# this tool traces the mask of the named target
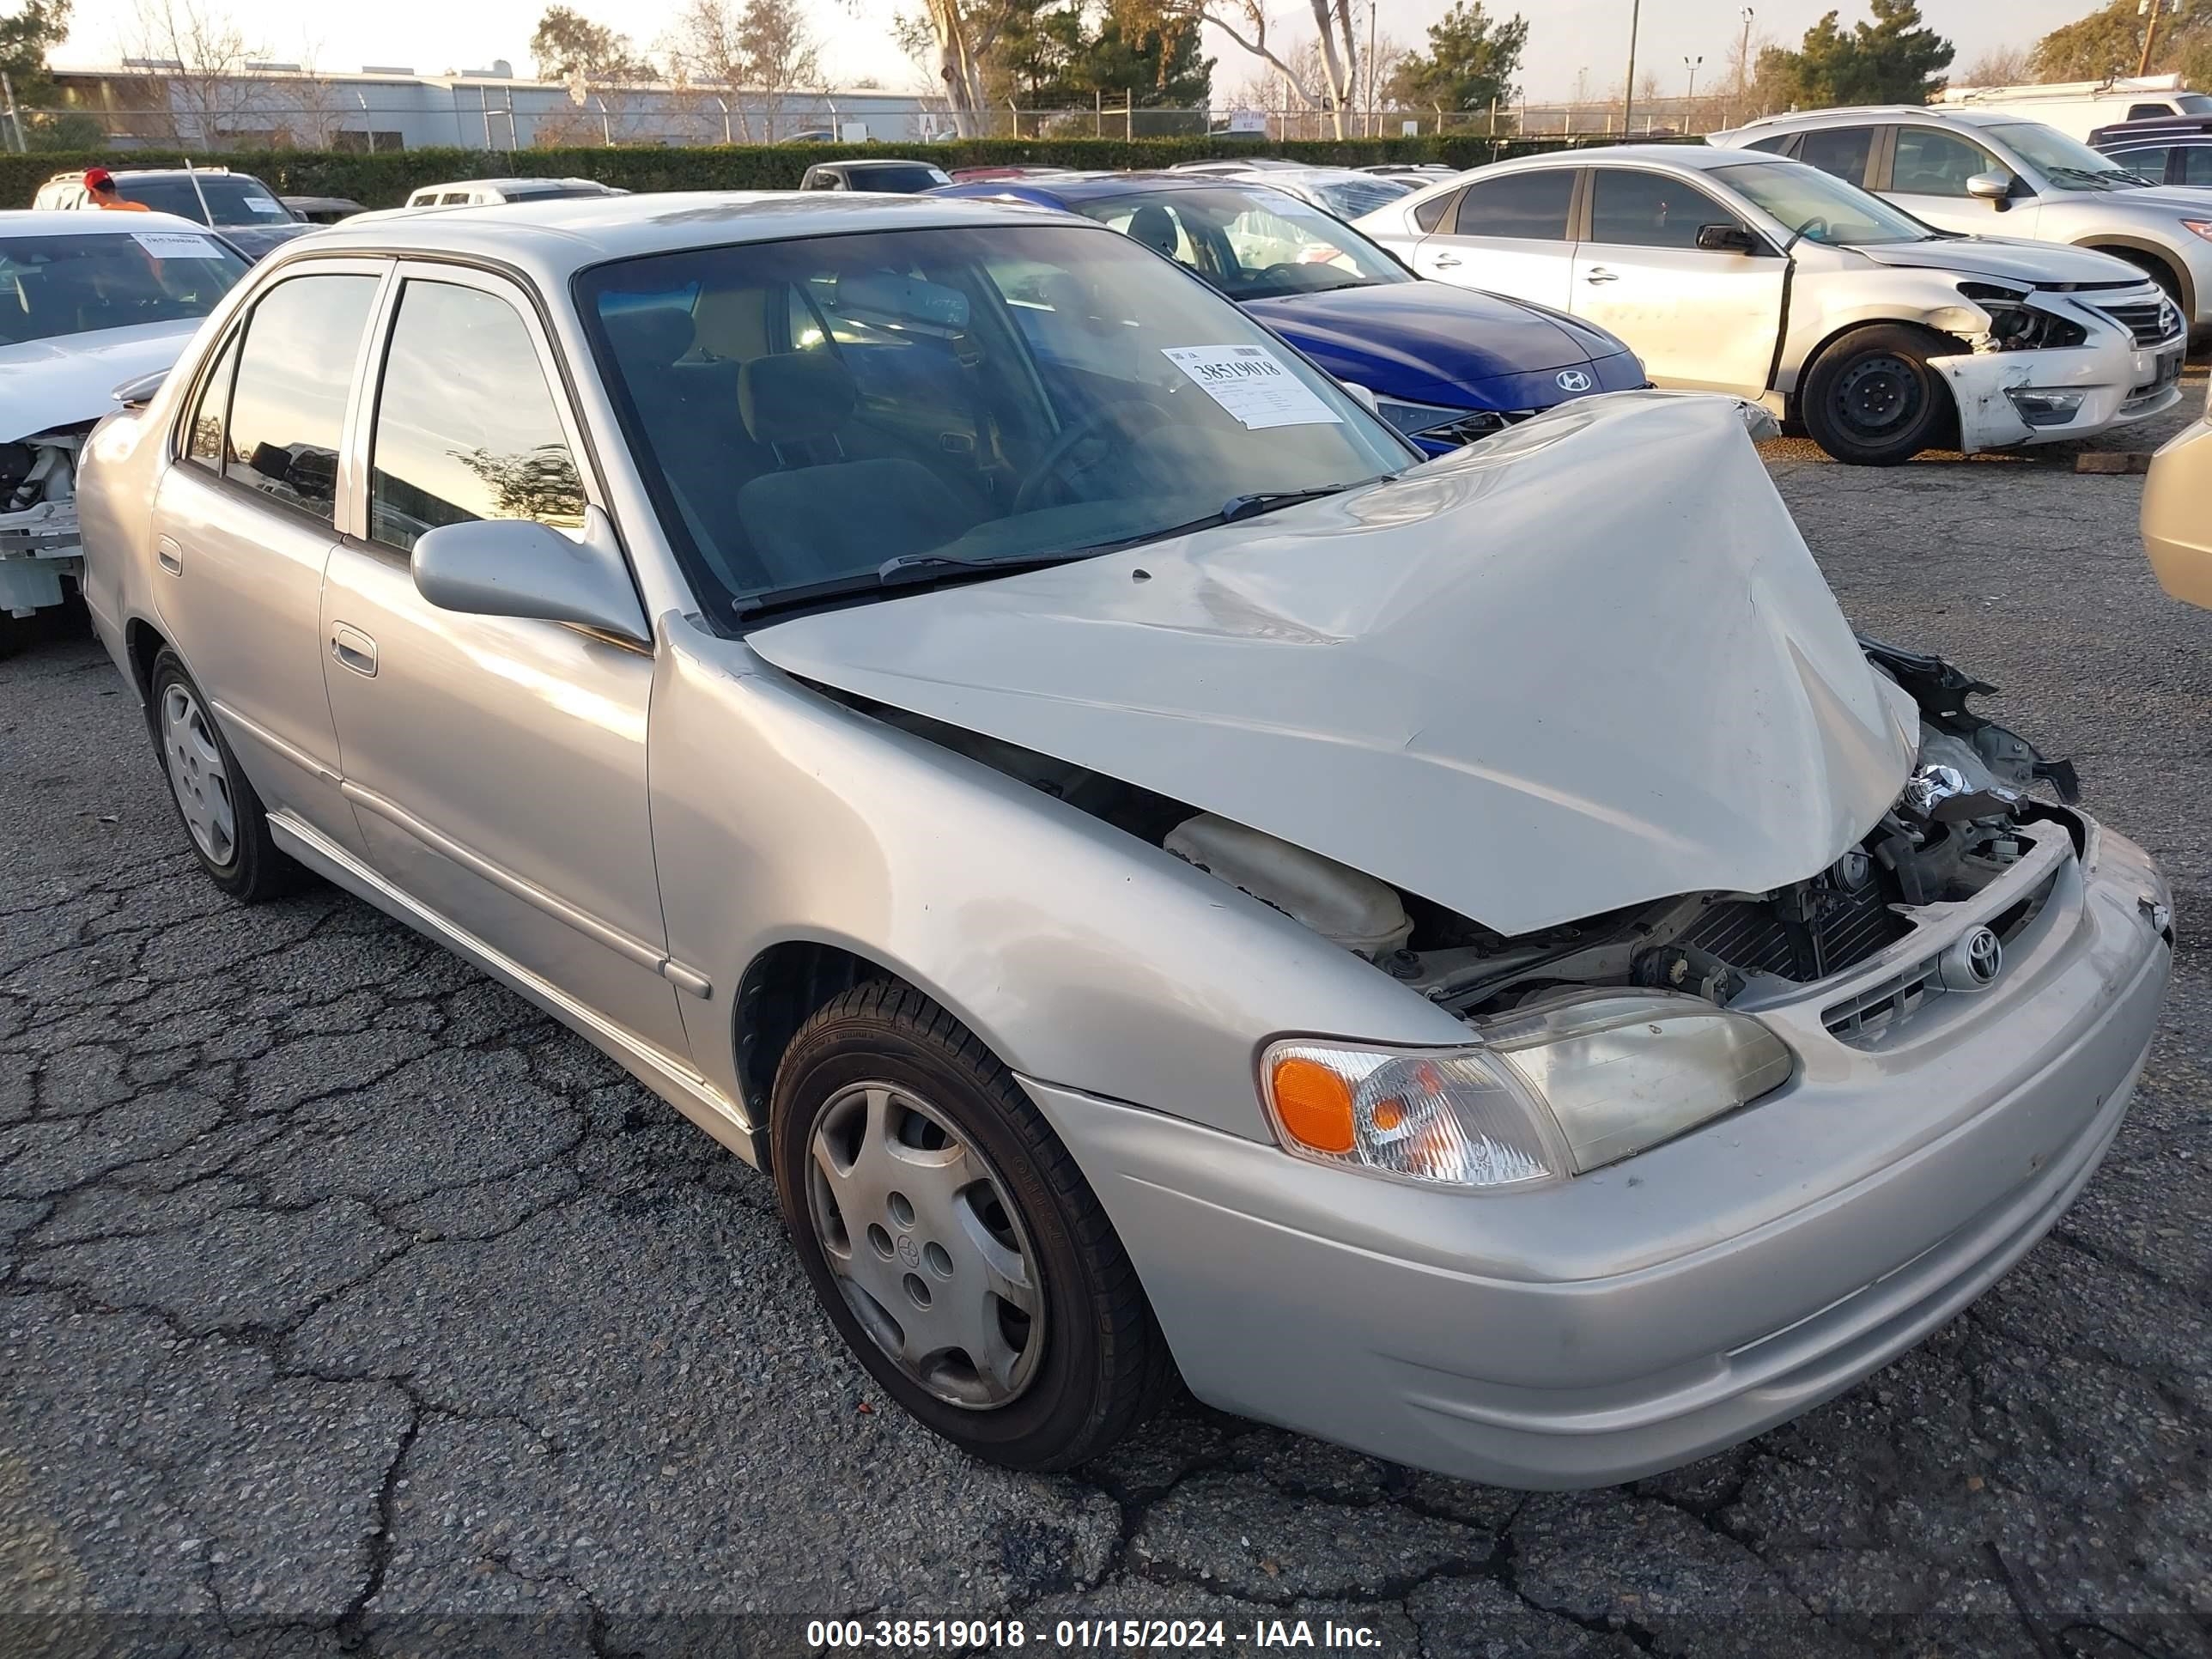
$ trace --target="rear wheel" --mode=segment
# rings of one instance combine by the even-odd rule
[[[1151,1410],[1170,1376],[1165,1347],[1130,1261],[1081,1173],[1003,1065],[945,1012],[908,987],[879,981],[853,988],[822,1009],[799,1031],[777,1072],[772,1109],[774,1159],[781,1206],[808,1274],[828,1315],[874,1379],[914,1417],[973,1455],[1016,1468],[1061,1469],[1102,1454]]]
[[[1881,325],[1855,330],[1830,343],[1809,368],[1800,391],[1798,412],[1810,436],[1828,454],[1850,465],[1890,465],[1902,463],[1940,440],[1953,413],[1948,389],[1926,360],[1941,352],[1935,336],[1903,325]]]
[[[173,650],[164,646],[155,659],[149,680],[148,714],[150,734],[165,768],[174,804],[203,870],[223,890],[249,903],[291,891],[303,872],[273,844],[263,805],[216,725],[206,701]]]

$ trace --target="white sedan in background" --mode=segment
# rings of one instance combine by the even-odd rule
[[[0,211],[0,652],[8,648],[35,611],[61,604],[82,568],[74,485],[77,451],[98,419],[115,406],[111,393],[119,384],[169,368],[210,311],[247,270],[247,260],[225,240],[197,222],[157,212]]]
[[[1945,235],[1871,194],[1805,164],[1753,152],[1675,146],[1623,146],[1602,153],[1561,152],[1501,163],[1417,192],[1364,217],[1358,226],[1425,275],[1571,311],[1619,336],[1639,355],[1656,384],[1734,392],[1798,423],[1830,454],[1849,463],[1889,465],[1944,444],[1970,452],[2076,439],[2163,412],[2177,401],[2186,331],[2180,313],[2142,271],[2106,254],[2045,243]]]

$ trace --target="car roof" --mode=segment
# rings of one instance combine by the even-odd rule
[[[178,216],[159,212],[106,213],[100,212],[58,212],[49,210],[0,210],[0,234],[76,235],[119,234],[135,231],[179,231],[222,240],[220,233],[212,233],[207,225]]]
[[[599,181],[580,177],[532,176],[528,177],[482,178],[418,186],[410,194],[419,194],[425,191],[441,191],[458,189],[478,189],[519,190],[586,187],[599,189],[611,189]]]
[[[199,166],[189,170],[183,167],[143,168],[115,167],[107,169],[112,178],[118,180],[189,178],[195,175],[238,178],[258,183],[262,182],[251,174],[236,171],[226,166]],[[48,180],[49,184],[70,181],[82,181],[87,169],[78,169],[55,174]]]
[[[1915,118],[1942,125],[1990,126],[2016,124],[2033,118],[2021,110],[1946,105],[1942,106],[1891,105],[1844,106],[1761,117],[1729,132],[1711,135],[1717,139],[1755,131],[1778,131],[1808,126],[1854,124],[1871,119],[1892,120]]]
[[[835,160],[815,163],[815,167],[825,168],[869,168],[891,167],[938,167],[939,162],[922,157],[872,157]]]
[[[1753,160],[1778,161],[1781,158],[1699,144],[1621,144],[1588,149],[1547,152],[1492,163],[1452,180],[1438,180],[1438,184],[1455,183],[1504,171],[1548,167],[1583,167],[1607,162],[1625,161],[1675,167],[1695,171],[1707,171]]]
[[[1259,179],[1227,174],[1182,172],[1100,172],[1032,179],[1016,178],[968,181],[931,192],[932,196],[983,199],[1003,194],[1010,199],[1048,198],[1060,202],[1106,200],[1127,195],[1235,188],[1273,188]]]
[[[791,191],[769,192],[675,192],[564,198],[446,208],[434,214],[402,212],[368,215],[326,227],[269,257],[264,265],[333,254],[439,254],[488,258],[520,269],[548,290],[562,286],[575,271],[613,260],[687,249],[859,232],[1036,222],[1033,211],[1002,204],[931,194],[884,195]]]

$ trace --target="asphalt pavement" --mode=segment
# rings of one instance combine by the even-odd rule
[[[231,905],[195,873],[133,702],[99,648],[64,628],[0,668],[0,1654],[765,1654],[802,1650],[809,1619],[987,1620],[906,1633],[909,1652],[961,1646],[1121,1648],[1127,1618],[1193,1621],[1209,1653],[1255,1653],[1272,1634],[1425,1656],[1773,1655],[2186,1656],[2212,1649],[2212,977],[2198,935],[2212,874],[2212,619],[2158,592],[2135,536],[2140,477],[2076,475],[2070,453],[1850,470],[1787,441],[1766,447],[1771,471],[1847,611],[1865,632],[1946,654],[2003,688],[1988,708],[2081,769],[2087,807],[2154,850],[2177,887],[2181,944],[2175,988],[2132,1115],[2105,1167],[2053,1237],[1950,1327],[1839,1400],[1739,1449],[1668,1476],[1590,1494],[1526,1496],[1425,1476],[1180,1402],[1109,1458],[1069,1478],[1022,1478],[968,1461],[892,1408],[839,1347],[788,1250],[769,1188],[592,1049],[457,960],[327,888],[252,911]]]

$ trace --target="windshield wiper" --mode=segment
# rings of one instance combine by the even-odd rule
[[[946,555],[922,554],[896,556],[882,562],[877,569],[732,599],[731,608],[741,620],[770,611],[796,608],[816,603],[957,576],[1005,574],[1049,567],[1085,557],[1097,550],[1082,549],[1046,555],[1013,556],[1002,559],[969,559]]]
[[[2148,182],[2120,169],[2092,170],[2069,166],[2057,166],[2045,169],[2054,178],[2066,177],[2080,180],[2100,190],[2112,187],[2116,183],[2130,187]]]
[[[969,559],[949,555],[923,554],[894,556],[878,566],[876,579],[885,586],[931,580],[946,573],[964,572],[1005,574],[1051,567],[1089,556],[1085,550],[1077,550],[1057,553],[1012,556],[997,559]]]
[[[1370,479],[1292,491],[1262,492],[1237,495],[1228,499],[1209,522],[1223,524],[1234,523],[1298,503],[1332,495],[1376,480]]]

